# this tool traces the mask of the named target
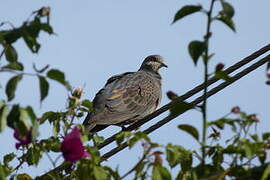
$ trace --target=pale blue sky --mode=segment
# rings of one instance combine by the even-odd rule
[[[169,68],[161,71],[163,79],[163,96],[162,105],[169,102],[165,94],[169,89],[181,94],[202,82],[202,63],[195,68],[187,52],[187,45],[192,40],[201,40],[205,30],[205,24],[206,18],[199,14],[193,15],[173,25],[170,25],[175,13],[186,3],[201,3],[208,8],[208,1],[150,0],[98,0],[86,1],[56,0],[28,1],[11,0],[3,1],[0,7],[0,21],[9,21],[18,26],[29,16],[31,12],[38,9],[42,6],[48,6],[52,7],[51,22],[57,35],[49,37],[46,33],[41,34],[40,39],[42,46],[38,55],[32,55],[21,40],[15,45],[19,53],[19,59],[29,65],[25,71],[31,71],[32,61],[40,67],[49,64],[64,71],[67,78],[74,87],[85,85],[85,91],[84,98],[92,99],[98,89],[102,87],[107,79],[112,75],[128,71],[134,71],[138,69],[143,59],[150,54],[160,54],[165,58]],[[253,1],[231,1],[236,10],[235,19],[237,30],[236,34],[219,22],[213,24],[213,36],[210,47],[215,56],[210,63],[212,71],[215,65],[220,62],[224,62],[227,67],[256,50],[269,43],[270,26],[268,21],[270,4],[269,0]],[[209,99],[209,120],[217,119],[227,113],[233,106],[238,105],[244,110],[250,113],[257,113],[262,122],[258,126],[260,131],[270,131],[269,120],[270,115],[269,106],[269,86],[265,86],[265,66],[245,77],[235,84],[225,89]],[[38,83],[36,79],[29,77],[19,84],[17,95],[14,102],[21,102],[25,105],[33,105],[39,113],[51,110],[62,110],[65,106],[67,95],[65,89],[56,83],[52,83],[49,96],[40,107],[39,102]],[[192,149],[198,148],[198,144],[186,134],[176,129],[177,125],[181,123],[190,123],[199,128],[201,127],[201,116],[198,112],[190,111],[179,117],[172,122],[150,135],[153,140],[163,144],[170,142]],[[140,147],[136,147],[133,151],[125,150],[109,160],[106,164],[116,167],[118,165],[122,173],[136,161],[140,155]],[[0,135],[1,148],[0,157],[7,152],[15,151],[15,143],[11,130]],[[51,166],[45,156],[43,162],[37,169],[24,167],[26,172],[35,175],[47,171]],[[107,136],[116,132],[117,128],[110,128],[101,133]],[[41,126],[43,136],[47,136],[50,131],[49,126]],[[1,95],[4,96],[4,91],[0,90]],[[152,123],[162,118],[158,117]]]

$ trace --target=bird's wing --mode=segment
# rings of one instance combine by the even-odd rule
[[[118,124],[131,119],[137,118],[141,118],[155,110],[160,100],[161,89],[158,83],[146,73],[139,71],[134,73],[126,73],[119,75],[111,77],[107,82],[103,89],[99,91],[93,101],[94,110],[89,116],[85,123],[93,123],[101,125],[105,125]]]

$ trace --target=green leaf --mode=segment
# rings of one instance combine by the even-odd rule
[[[205,43],[200,41],[194,41],[190,42],[190,43],[188,47],[189,53],[196,67],[199,58],[203,53],[205,51],[206,47]]]
[[[171,180],[171,176],[168,170],[164,167],[160,165],[155,165],[153,168],[152,176],[152,180]]]
[[[128,131],[124,131],[120,132],[120,133],[116,135],[116,141],[117,145],[119,145],[126,139],[131,137],[133,133],[132,133]]]
[[[21,28],[17,28],[10,30],[6,31],[2,31],[4,38],[7,44],[11,44],[17,41],[21,36]]]
[[[178,126],[178,128],[186,132],[192,136],[198,141],[199,141],[199,134],[196,128],[190,125],[186,124],[182,124]]]
[[[232,79],[226,72],[222,71],[216,71],[215,73],[215,77],[219,79],[222,79],[229,82],[233,80]]]
[[[172,23],[174,23],[179,20],[186,16],[197,12],[201,10],[202,8],[202,6],[198,5],[188,5],[183,7],[175,14],[175,15],[174,19]]]
[[[71,89],[71,88],[69,84],[65,79],[65,77],[64,73],[57,69],[52,69],[47,72],[47,77],[60,83],[66,87],[67,89]]]
[[[270,164],[268,164],[268,165],[265,169],[262,176],[261,180],[267,180],[270,176]]]
[[[97,146],[102,143],[103,143],[105,139],[104,138],[103,136],[94,135],[93,140],[93,141],[95,145],[96,146]]]
[[[30,50],[34,53],[38,53],[39,50],[41,46],[37,41],[36,37],[28,33],[23,33],[23,38],[26,44]]]
[[[7,122],[8,111],[8,107],[7,105],[3,105],[0,109],[0,132],[1,132],[5,129]]]
[[[7,123],[9,127],[14,129],[17,128],[16,125],[19,121],[20,117],[20,109],[19,105],[13,105],[11,110],[7,118]]]
[[[16,62],[18,58],[18,55],[15,48],[10,44],[7,44],[5,47],[5,56],[8,62],[9,61],[11,63]]]
[[[1,180],[5,180],[6,178],[6,174],[4,170],[4,166],[0,164],[0,178]]]
[[[187,171],[191,168],[192,164],[192,153],[184,148],[185,147],[169,144],[166,147],[166,158],[171,168],[175,167],[176,165],[180,163],[182,171]]]
[[[32,122],[32,123],[38,120],[37,119],[37,118],[35,113],[32,107],[31,106],[27,106],[26,109],[27,112]]]
[[[102,167],[94,166],[93,170],[94,176],[96,180],[104,180],[108,179],[108,175],[104,169]]]
[[[221,22],[228,26],[232,31],[236,32],[235,25],[232,19],[226,16],[220,16],[222,17],[216,18],[216,19]]]
[[[139,140],[144,139],[144,140],[149,142],[150,140],[150,139],[145,133],[141,132],[136,132],[132,138],[128,141],[128,144],[130,148],[134,146]]]
[[[24,128],[25,126],[27,130],[29,130],[31,126],[29,120],[30,118],[28,113],[26,109],[24,108],[20,108],[20,116],[19,121],[23,124]]]
[[[27,153],[23,155],[22,159],[23,159],[24,161],[25,159],[28,164],[29,165],[38,165],[39,162],[42,156],[42,152],[39,146],[32,146],[34,147],[30,147],[27,152]]]
[[[4,40],[4,34],[1,30],[0,33],[0,45]]]
[[[194,105],[191,104],[186,102],[181,101],[177,101],[179,102],[174,103],[170,109],[171,115],[178,115],[186,111],[194,108]]]
[[[39,80],[40,94],[40,101],[42,102],[47,96],[49,92],[49,84],[45,77],[41,76],[38,76]]]
[[[264,141],[269,139],[270,137],[270,133],[268,132],[262,134],[262,138]]]
[[[233,17],[235,12],[234,13],[234,9],[232,5],[227,2],[226,2],[223,0],[221,2],[224,14],[230,18],[232,18]]]
[[[46,23],[42,23],[40,26],[41,30],[42,30],[48,33],[49,34],[53,34],[53,29],[50,25]]]
[[[5,69],[10,69],[14,70],[23,71],[24,67],[22,63],[18,62],[11,62],[13,63],[9,63],[8,65],[1,67]]]
[[[4,156],[4,160],[3,161],[6,166],[8,166],[8,163],[13,160],[16,156],[16,154],[14,153],[10,153]]]
[[[93,109],[93,105],[91,101],[87,100],[83,100],[81,104],[83,106],[87,108],[90,113]]]
[[[15,96],[15,92],[17,87],[18,81],[19,83],[20,79],[21,81],[23,76],[21,75],[17,75],[13,77],[8,81],[8,82],[6,86],[6,94],[8,98],[8,101],[11,101]]]

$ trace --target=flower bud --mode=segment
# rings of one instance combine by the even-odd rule
[[[256,114],[251,114],[249,117],[252,121],[259,122],[260,121]]]
[[[77,98],[80,99],[83,93],[83,89],[79,87],[80,88],[76,88],[72,93],[72,96]]]
[[[215,71],[217,72],[218,71],[222,71],[225,66],[223,63],[220,63],[216,65]]]
[[[172,91],[168,91],[167,93],[167,97],[171,100],[172,100],[178,97],[178,95]]]
[[[236,106],[232,108],[231,111],[231,112],[235,114],[239,114],[241,111],[240,112],[240,107],[238,106]]]

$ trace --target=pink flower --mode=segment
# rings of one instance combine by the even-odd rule
[[[19,142],[15,144],[16,149],[19,149],[20,146],[27,145],[31,143],[32,139],[32,134],[31,130],[27,131],[25,135],[24,135],[20,133],[19,129],[15,129],[14,134],[13,133],[14,138],[18,140]]]
[[[65,136],[63,141],[61,144],[61,150],[66,161],[75,162],[85,157],[90,157],[90,156],[86,151],[81,140],[81,135],[79,130],[76,126],[75,128],[73,128],[71,132]]]

